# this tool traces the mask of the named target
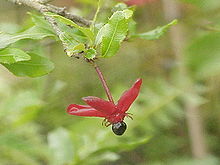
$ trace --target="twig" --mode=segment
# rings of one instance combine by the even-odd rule
[[[87,27],[91,25],[91,21],[88,20],[83,18],[80,16],[75,15],[70,13],[66,11],[66,8],[63,8],[47,4],[40,3],[39,0],[8,0],[7,1],[20,5],[22,5],[30,7],[40,12],[45,11],[47,11],[52,12],[65,17],[81,25],[87,26]]]
[[[45,16],[43,11],[42,13],[47,21],[48,21],[54,30],[57,36],[60,38],[60,37],[63,33],[59,28],[54,18],[50,17],[46,15]],[[67,54],[66,49],[67,51],[67,48],[65,44],[63,42],[62,44],[64,48],[65,53]]]
[[[49,11],[60,15],[65,16],[69,19],[73,20],[73,21],[77,22],[86,26],[90,25],[90,23],[89,21],[82,18],[81,17],[70,14],[65,11],[65,8],[61,8],[51,5],[42,4],[38,1],[40,0],[8,0],[8,1],[15,3],[19,5],[24,5],[35,9],[41,13],[50,24],[54,30],[56,34],[60,39],[64,33],[65,32],[62,32],[57,24],[57,23],[54,18],[51,17],[45,14],[45,13]],[[67,45],[64,45],[66,44],[62,42],[62,44],[64,48],[65,53],[68,55],[67,51]],[[72,55],[73,56],[76,58],[80,58],[78,56]]]

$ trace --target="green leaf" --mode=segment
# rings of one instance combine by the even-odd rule
[[[0,33],[0,49],[2,49],[10,45],[11,44],[23,39],[31,39],[38,40],[42,39],[46,37],[54,36],[55,35],[51,32],[45,29],[39,28],[41,27],[34,26],[25,31],[20,33],[13,34],[9,34],[1,32]]]
[[[66,50],[68,56],[72,56],[73,54],[71,50],[77,45],[78,45],[78,42],[70,35],[69,34],[69,33],[64,32],[60,34],[59,37],[64,46],[65,46]]]
[[[31,59],[31,58],[28,54],[23,51],[19,49],[13,48],[5,48],[7,49],[0,50],[0,63],[6,64],[10,64],[15,63],[21,61],[27,61]]]
[[[73,26],[74,27],[81,31],[81,32],[85,34],[85,37],[86,35],[92,44],[94,41],[94,33],[88,28],[79,26],[79,25],[68,19],[59,15],[54,14],[49,12],[47,12],[46,15],[56,18],[57,20],[67,25]]]
[[[75,28],[70,27],[62,23],[58,23],[58,25],[61,31],[65,33],[69,36],[74,40],[79,43],[87,43],[88,41],[87,37],[82,32]]]
[[[195,78],[200,79],[208,78],[208,77],[216,75],[220,73],[220,49],[219,45],[220,41],[220,33],[218,32],[215,33],[213,32],[199,38],[193,41],[188,47],[186,51],[185,64],[190,68],[191,72]]]
[[[103,26],[99,31],[96,38],[96,45],[99,45],[101,42],[101,56],[104,57],[109,57],[114,56],[119,49],[120,45],[120,44],[125,38],[127,34],[128,28],[128,19],[131,18],[131,17],[133,13],[131,10],[125,9],[127,10],[119,11],[115,12],[111,17],[106,25]]]
[[[60,35],[59,36],[59,37],[66,49],[65,52],[66,50],[67,55],[71,57],[73,55],[76,53],[77,53],[81,52],[85,50],[85,45],[82,43],[77,43],[79,42],[75,40],[69,33],[64,32]]]
[[[43,16],[41,16],[28,12],[28,13],[31,17],[33,23],[37,26],[41,28],[45,29],[49,31],[55,35],[55,33],[50,24],[45,20]]]
[[[124,3],[120,3],[116,4],[112,9],[112,12],[121,11],[126,9],[129,7]]]
[[[49,132],[48,139],[49,147],[51,150],[53,155],[52,164],[55,165],[62,165],[71,163],[74,155],[73,149],[73,145],[71,141],[71,139],[69,133],[66,129],[62,128],[59,128],[54,131],[50,133]]]
[[[133,37],[137,37],[148,40],[155,40],[159,38],[165,33],[166,33],[169,28],[173,25],[177,24],[178,21],[176,20],[174,20],[168,24],[161,27],[157,27],[157,28],[148,32],[137,34],[131,36]]]
[[[92,48],[91,48],[87,50],[86,51],[84,56],[88,59],[94,59],[96,56],[96,50]]]
[[[32,77],[39,77],[47,74],[53,70],[54,69],[54,65],[51,61],[44,57],[36,55],[37,54],[30,53],[27,55],[31,56],[31,60],[27,61],[22,61],[12,64],[3,64],[7,69],[15,75],[18,76],[25,77],[23,76]]]
[[[86,51],[85,50],[85,45],[82,43],[80,43],[75,46],[71,48],[66,51],[68,56],[71,56],[78,53]]]

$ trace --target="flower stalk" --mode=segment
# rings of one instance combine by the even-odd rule
[[[102,85],[105,91],[109,101],[113,103],[114,105],[114,101],[110,91],[108,87],[105,79],[101,71],[98,66],[94,63],[93,62],[94,66],[94,67],[98,75],[100,80],[101,80]]]

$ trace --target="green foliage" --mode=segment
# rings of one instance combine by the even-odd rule
[[[43,16],[40,16],[29,12],[28,14],[32,17],[31,18],[32,21],[35,25],[36,26],[41,28],[46,30],[44,31],[49,31],[55,35],[55,33],[51,26],[45,19]]]
[[[84,56],[88,59],[94,59],[96,56],[96,50],[92,48],[87,50],[86,51]]]
[[[131,10],[126,10],[128,9],[121,11],[117,11],[112,15],[107,24],[105,24],[99,31],[96,40],[96,45],[98,45],[101,41],[101,56],[104,57],[109,57],[114,56],[119,49],[120,45],[121,42],[125,39],[128,29],[128,22],[131,17],[133,13]]]
[[[55,35],[51,32],[46,30],[39,27],[34,26],[24,31],[24,32],[12,34],[8,34],[3,32],[0,32],[0,49],[1,49],[5,48],[11,44],[12,44],[20,40],[27,39],[39,40],[44,38],[46,37],[50,37]]]
[[[91,43],[95,42],[94,41],[94,35],[92,31],[88,28],[84,27],[82,27],[78,25],[72,21],[66,18],[59,15],[54,14],[49,12],[47,12],[46,15],[56,18],[56,19],[65,24],[73,27],[79,30],[86,36],[87,36]]]
[[[54,68],[54,67],[53,63],[46,58],[32,53],[27,54],[31,57],[31,60],[27,61],[21,61],[16,63],[8,64],[3,64],[7,69],[15,75],[18,76],[38,77],[45,75],[52,71]]]
[[[120,3],[116,4],[112,9],[112,12],[120,11],[124,10],[128,8],[126,4],[122,3]]]
[[[31,59],[31,58],[28,54],[23,51],[19,49],[11,48],[5,48],[7,49],[0,50],[0,63],[7,64],[11,64],[21,61],[27,61]]]
[[[52,71],[54,67],[53,63],[44,57],[39,56],[32,53],[28,53],[21,50],[21,49],[9,47],[11,44],[16,43],[21,40],[28,39],[38,40],[42,39],[46,37],[54,37],[54,33],[49,27],[47,28],[48,24],[43,21],[42,18],[38,17],[37,16],[32,14],[32,17],[35,23],[37,21],[39,26],[33,26],[22,32],[20,32],[12,34],[3,33],[3,31],[0,35],[0,43],[1,41],[0,48],[0,63],[4,66],[11,72],[15,75],[18,76],[39,77],[47,74]]]
[[[131,37],[137,37],[148,40],[154,40],[159,38],[165,33],[166,33],[169,28],[173,25],[177,24],[177,20],[173,20],[173,21],[169,23],[166,25],[159,27],[158,27],[155,29],[148,32],[136,34],[135,34]]]
[[[172,53],[172,44],[166,37],[159,42],[147,42],[147,46],[143,40],[135,40],[135,42],[125,42],[135,38],[156,39],[164,35],[175,21],[146,33],[139,34],[136,30],[136,23],[130,15],[133,10],[124,4],[119,4],[111,11],[112,1],[106,1],[101,8],[94,25],[94,29],[90,27],[94,37],[92,42],[87,32],[83,32],[82,27],[57,16],[53,16],[62,32],[61,36],[55,36],[54,30],[43,17],[29,12],[32,22],[27,22],[21,27],[15,24],[4,26],[0,22],[0,29],[11,33],[0,33],[0,62],[16,75],[32,77],[40,76],[50,73],[53,68],[53,63],[41,55],[49,55],[57,67],[52,73],[45,77],[32,79],[14,77],[7,74],[4,69],[0,70],[0,165],[7,165],[103,165],[107,164],[128,165],[143,165],[147,164],[154,165],[201,165],[206,164],[219,165],[219,140],[220,134],[219,127],[220,123],[219,102],[220,97],[219,60],[219,37],[218,28],[203,28],[218,24],[219,17],[215,10],[218,6],[219,2],[205,0],[203,4],[196,0],[189,1],[202,8],[196,8],[188,5],[181,8],[184,13],[183,31],[187,31],[185,40],[192,40],[187,43],[186,51],[182,52],[185,61],[179,61]],[[128,111],[133,114],[133,120],[125,118],[128,128],[123,136],[118,137],[113,134],[110,127],[106,128],[101,125],[102,119],[96,118],[85,118],[67,115],[65,111],[68,104],[73,103],[83,104],[80,98],[84,96],[92,95],[104,98],[104,91],[90,67],[80,61],[73,62],[70,58],[62,57],[63,51],[61,44],[65,45],[68,56],[77,55],[83,58],[92,59],[103,58],[116,55],[118,48],[123,56],[119,56],[102,61],[102,66],[115,100],[120,97],[123,91],[127,89],[135,78],[139,76],[143,78],[143,83],[139,97]],[[185,118],[185,103],[192,104],[198,106],[200,114],[204,119],[206,140],[211,156],[200,160],[193,160],[191,154],[188,130]],[[156,4],[152,4],[137,8],[137,13],[135,17],[139,26],[137,29],[145,29],[159,25],[164,19],[164,11],[151,9]],[[96,3],[91,0],[83,0],[79,6],[85,2],[92,5],[79,12],[86,18],[92,17]],[[104,32],[105,26],[117,31],[124,28],[123,35],[119,35],[120,43],[104,41],[104,35],[115,41],[119,41],[114,33]],[[178,69],[183,66],[192,76],[181,75]],[[109,56],[102,56],[103,44],[105,48],[110,47],[112,52],[106,51]],[[126,22],[126,27],[115,28],[117,23],[121,25],[122,21]],[[5,10],[9,16],[14,15],[14,11]],[[203,14],[203,9],[211,12]],[[76,9],[71,9],[77,13]],[[210,18],[215,15],[215,19]],[[51,38],[56,40],[51,42]],[[190,83],[192,88],[188,88]]]
[[[99,1],[97,10],[94,17],[92,24],[90,28],[83,27],[64,17],[48,12],[47,11],[46,16],[52,17],[56,20],[61,32],[58,37],[58,41],[59,39],[63,45],[68,56],[72,56],[74,55],[79,56],[83,55],[86,59],[95,59],[95,57],[111,57],[115,55],[119,49],[122,42],[125,38],[134,37],[138,37],[146,39],[158,39],[161,35],[167,31],[170,26],[176,24],[176,20],[175,20],[168,24],[146,33],[136,34],[136,24],[132,17],[133,13],[133,9],[128,7],[124,4],[119,3],[114,7],[112,11],[114,12],[110,18],[109,18],[107,23],[98,28],[95,24],[101,5],[101,1]],[[32,13],[29,13],[35,26],[32,26],[25,31],[12,34],[1,32],[0,35],[0,49],[4,49],[0,51],[0,63],[4,64],[4,66],[15,75],[19,76],[38,77],[46,74],[50,72],[53,68],[52,63],[44,58],[42,64],[39,63],[39,56],[35,57],[29,55],[23,51],[17,48],[6,48],[13,44],[25,39],[40,40],[46,37],[56,37],[55,33],[49,24],[44,18],[43,16],[39,16]],[[33,73],[36,71],[38,73]],[[20,62],[25,61],[27,62]]]

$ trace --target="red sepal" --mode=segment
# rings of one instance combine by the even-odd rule
[[[82,100],[84,101],[89,105],[99,111],[107,115],[110,115],[116,111],[116,108],[114,104],[110,102],[94,96],[86,96],[88,97],[83,97]]]
[[[134,101],[137,97],[139,93],[142,82],[142,79],[138,79],[129,90],[125,91],[120,98],[118,102],[117,107],[121,112],[126,112],[129,108],[130,106]]]
[[[67,113],[71,115],[82,116],[97,117],[105,117],[106,115],[99,111],[98,111],[90,106],[86,105],[80,105],[74,104],[70,104],[67,109]]]

